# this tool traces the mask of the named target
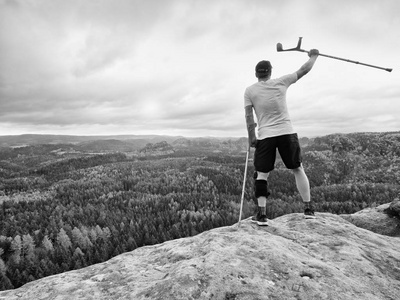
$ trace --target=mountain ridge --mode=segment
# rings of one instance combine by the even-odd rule
[[[22,134],[20,135],[0,135],[0,146],[21,146],[25,145],[48,144],[78,143],[105,140],[119,140],[123,141],[136,140],[143,140],[154,143],[165,141],[171,143],[179,139],[198,140],[219,140],[223,141],[231,139],[243,139],[243,137],[210,137],[206,136],[202,137],[187,137],[181,136],[159,135],[154,134],[152,135],[84,135],[68,135],[46,134]]]

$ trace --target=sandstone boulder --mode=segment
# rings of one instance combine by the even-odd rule
[[[387,213],[393,216],[399,217],[400,219],[400,199],[396,198],[392,203],[390,203]]]
[[[342,215],[340,216],[357,226],[380,234],[396,237],[400,237],[400,218],[397,214],[396,209],[400,204],[396,200],[391,203],[384,204],[374,208],[368,208],[349,215]]]

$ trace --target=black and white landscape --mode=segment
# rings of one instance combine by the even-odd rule
[[[108,136],[102,137],[23,135],[21,136],[0,136],[0,263],[1,289],[16,288],[32,280],[105,261],[117,255],[145,245],[151,245],[178,238],[192,236],[207,230],[236,223],[238,218],[247,144],[247,138],[192,138],[165,136]],[[395,132],[371,133],[337,134],[313,138],[302,138],[304,166],[310,181],[312,198],[318,212],[329,212],[335,214],[351,214],[364,208],[390,202],[398,196],[400,191],[400,132]],[[271,173],[269,184],[271,195],[268,199],[268,217],[272,219],[285,214],[303,211],[301,201],[297,192],[293,176],[278,159],[275,170]],[[253,213],[253,168],[250,160],[245,192],[244,219]]]

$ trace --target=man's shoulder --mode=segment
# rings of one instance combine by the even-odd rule
[[[297,79],[297,73],[295,72],[293,73],[287,74],[274,79],[275,80],[282,80],[287,78],[296,79]]]
[[[287,74],[277,78],[271,80],[271,81],[278,83],[290,84],[295,83],[298,79],[297,73],[295,72],[293,73]]]
[[[258,82],[256,82],[252,84],[245,89],[245,93],[251,93],[251,91],[257,88],[257,86]]]
[[[247,87],[246,89],[250,89],[255,87],[259,82],[256,82],[252,84]]]

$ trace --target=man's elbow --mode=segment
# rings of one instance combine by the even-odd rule
[[[301,78],[309,72],[311,70],[301,69],[296,72],[297,74],[297,78],[299,79]]]
[[[246,115],[246,122],[247,126],[252,126],[250,125],[254,124],[254,119],[252,115]]]

